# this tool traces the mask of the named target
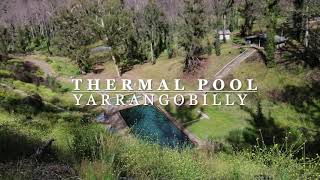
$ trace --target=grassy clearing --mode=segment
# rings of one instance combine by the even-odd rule
[[[249,78],[254,80],[259,89],[258,94],[249,96],[247,102],[247,107],[256,113],[257,99],[260,99],[263,113],[268,117],[272,117],[280,127],[289,127],[294,129],[305,128],[315,128],[314,122],[308,121],[308,115],[297,111],[293,106],[284,102],[274,102],[270,96],[270,92],[274,90],[280,91],[285,89],[288,86],[308,86],[309,82],[305,80],[306,75],[306,71],[302,71],[297,68],[297,70],[291,71],[286,70],[280,67],[269,69],[265,66],[265,64],[257,59],[243,63],[233,72],[233,77],[244,81]],[[230,107],[214,107],[210,106],[204,108],[204,112],[211,118],[208,120],[201,120],[188,127],[192,132],[202,138],[206,138],[211,137],[216,140],[223,141],[228,137],[230,132],[237,130],[241,131],[244,128],[249,127],[248,120],[252,120],[252,117],[245,111],[238,106]]]
[[[56,76],[64,76],[69,78],[71,76],[78,76],[80,73],[79,69],[76,64],[69,59],[70,58],[54,56],[53,57],[41,54],[33,54],[35,55],[30,55],[22,58],[25,59],[29,59],[34,60],[43,61],[51,65],[51,67],[54,72]]]
[[[291,85],[302,85],[307,83],[304,79],[304,78],[306,74],[302,72],[300,73],[293,73],[279,67],[271,68],[271,69],[266,67],[264,63],[260,61],[255,61],[253,62],[243,63],[243,64],[233,72],[234,76],[240,79],[244,80],[249,78],[253,78],[255,81],[259,89],[259,93],[262,97],[267,98],[268,92],[274,89],[282,89],[286,86]]]
[[[168,59],[166,55],[162,54],[157,60],[157,64],[153,65],[149,63],[141,65],[137,65],[130,71],[124,74],[123,77],[124,79],[128,78],[133,80],[140,79],[152,79],[158,82],[163,79],[165,79],[170,82],[169,87],[174,87],[174,84],[172,83],[173,79],[181,79],[186,88],[190,90],[193,90],[197,88],[197,82],[184,79],[182,74],[184,65],[184,57],[177,57],[172,59]],[[234,48],[231,43],[227,43],[222,45],[221,52],[222,50],[222,55],[218,57],[215,55],[210,56],[208,59],[208,65],[206,69],[203,73],[203,78],[212,79],[215,74],[226,64],[229,62],[241,52],[238,49]]]
[[[247,116],[243,113],[238,113],[234,114],[231,112],[236,112],[235,108],[230,107],[230,108],[208,107],[203,111],[209,116],[209,119],[202,119],[188,127],[189,131],[190,130],[201,138],[206,139],[211,138],[217,140],[224,141],[231,131],[235,130],[240,129],[240,130],[247,126],[246,118]]]
[[[305,115],[298,112],[291,106],[288,104],[280,102],[273,102],[272,98],[270,94],[273,90],[281,91],[282,90],[289,86],[306,86],[310,83],[305,80],[306,72],[291,72],[286,70],[279,67],[269,69],[265,67],[264,63],[257,61],[252,62],[244,63],[233,73],[235,77],[243,80],[249,78],[253,78],[255,81],[259,89],[259,98],[264,101],[262,107],[266,114],[270,114],[275,120],[283,126],[290,126],[295,127],[299,126],[306,127],[311,127],[308,123],[303,121]]]
[[[60,76],[65,76],[69,77],[76,76],[80,75],[80,71],[79,71],[77,66],[68,58],[62,57],[48,57],[44,60],[52,65],[53,70]]]

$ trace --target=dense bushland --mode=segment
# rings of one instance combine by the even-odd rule
[[[70,57],[79,67],[82,72],[90,72],[96,63],[101,63],[96,58],[92,58],[91,45],[101,40],[103,45],[111,47],[111,55],[105,59],[113,59],[119,69],[119,75],[131,69],[134,64],[150,61],[155,64],[159,54],[166,50],[170,57],[180,48],[184,49],[185,63],[185,68],[188,72],[196,70],[199,62],[212,46],[211,42],[207,43],[208,36],[215,36],[218,30],[230,28],[234,31],[240,26],[242,36],[255,34],[254,24],[263,22],[262,28],[267,29],[268,35],[266,50],[266,62],[270,65],[274,64],[275,44],[273,37],[276,33],[282,32],[286,29],[290,35],[298,41],[300,47],[304,48],[301,53],[307,57],[306,63],[313,67],[319,64],[317,57],[319,50],[316,45],[319,40],[316,34],[318,27],[314,28],[304,25],[317,16],[318,10],[316,1],[288,3],[277,0],[271,0],[261,3],[256,3],[252,1],[239,2],[233,1],[211,3],[191,0],[184,0],[176,10],[173,17],[169,16],[163,4],[151,0],[146,3],[139,4],[139,8],[133,8],[128,2],[117,0],[111,0],[107,2],[95,1],[76,1],[67,7],[55,9],[51,17],[41,24],[31,23],[24,25],[14,24],[10,26],[6,25],[0,28],[0,48],[1,59],[6,59],[9,53],[22,53],[40,50]],[[290,8],[296,8],[295,14],[290,12]],[[284,10],[279,8],[283,4],[287,6]],[[279,21],[286,18],[286,22]],[[218,55],[220,50],[216,47]]]

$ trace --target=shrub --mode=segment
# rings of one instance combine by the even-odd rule
[[[245,45],[246,44],[244,38],[243,37],[235,36],[232,38],[232,42],[235,44],[240,45]]]
[[[91,159],[98,155],[99,153],[99,149],[100,145],[96,138],[100,133],[104,133],[105,130],[98,125],[92,124],[88,124],[90,125],[82,125],[78,127],[74,127],[71,132],[72,132],[73,138],[70,146],[71,150],[73,153],[74,157],[78,160],[87,159]]]
[[[216,34],[214,46],[215,48],[216,55],[219,56],[221,55],[221,45],[220,41],[219,36],[220,35]]]
[[[11,77],[12,73],[11,72],[7,70],[2,70],[1,68],[0,73],[0,79],[2,77],[3,78],[7,78]]]
[[[14,93],[10,91],[8,91],[4,89],[0,89],[0,103],[1,107],[2,107],[7,111],[11,112],[11,111],[15,110],[15,108],[19,102],[19,96],[18,96]]]
[[[119,178],[124,177],[143,179],[204,179],[212,176],[212,172],[210,172],[203,157],[199,156],[194,150],[188,149],[177,149],[163,148],[156,144],[151,144],[134,139],[130,137],[120,137],[109,133],[105,133],[100,136],[99,140],[101,149],[99,158],[95,161],[106,164],[106,167],[112,168],[113,175]],[[89,173],[91,174],[95,174],[96,177],[99,176],[96,171]]]
[[[241,148],[245,142],[245,140],[243,136],[243,130],[242,130],[236,129],[238,130],[234,130],[230,132],[228,137],[227,140],[235,149]]]
[[[80,113],[72,112],[63,112],[59,114],[60,121],[61,120],[67,122],[80,122],[81,118],[81,114]]]

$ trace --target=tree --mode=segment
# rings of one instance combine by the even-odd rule
[[[238,19],[238,14],[236,9],[234,8],[233,7],[229,16],[229,22],[230,20],[229,24],[229,28],[231,32],[232,32],[238,29],[239,28],[238,25],[239,20]]]
[[[143,40],[144,38],[145,43],[149,44],[150,50],[151,61],[154,65],[156,63],[156,59],[165,48],[165,43],[164,41],[166,37],[165,36],[168,28],[168,24],[167,24],[165,15],[164,14],[154,1],[155,0],[149,0],[149,2],[146,6],[143,11],[143,14],[142,23],[138,24],[137,25],[142,32],[141,35],[143,35]]]
[[[179,43],[181,47],[183,47],[186,52],[184,72],[190,72],[195,71],[198,66],[199,66],[201,57],[205,52],[205,47],[202,42],[207,32],[207,21],[206,16],[204,12],[204,5],[202,0],[184,0],[185,7],[183,12],[181,18],[182,19],[179,31]]]
[[[268,28],[267,35],[266,48],[265,46],[266,56],[266,63],[268,67],[273,67],[275,64],[275,60],[274,55],[276,50],[275,43],[275,32],[272,28]]]
[[[175,55],[174,39],[174,32],[173,27],[174,29],[173,25],[169,25],[167,31],[165,33],[165,39],[167,54],[169,59],[173,58]]]
[[[308,20],[312,18],[313,17],[318,17],[320,13],[320,2],[316,0],[308,0],[305,5],[306,6],[304,14],[305,14],[305,18],[307,21],[304,36],[305,34],[305,59],[307,63],[310,67],[318,67],[320,63],[320,29],[319,25],[317,26],[311,26],[311,21]]]
[[[215,37],[215,43],[214,44],[215,48],[215,52],[217,56],[220,56],[221,54],[221,45],[220,40],[218,32]]]
[[[8,32],[7,28],[0,26],[0,62],[6,60],[8,56],[8,48],[10,41]]]
[[[16,36],[14,40],[15,40],[15,50],[16,52],[25,53],[29,44],[31,41],[30,30],[29,32],[28,26],[18,26],[15,32],[16,33],[15,37]]]
[[[60,12],[58,16],[54,18],[55,31],[55,35],[54,40],[55,44],[58,48],[61,54],[69,57],[74,60],[82,72],[86,73],[90,71],[92,67],[93,63],[89,58],[89,50],[87,46],[91,44],[96,40],[96,36],[93,31],[90,25],[89,17],[86,13],[86,11],[76,4],[72,9],[72,11],[65,9]]]
[[[257,3],[256,1],[252,0],[245,0],[243,8],[239,9],[240,13],[244,20],[244,24],[241,27],[241,35],[244,36],[248,35],[252,33],[253,26],[255,21],[257,18],[255,15],[256,11],[259,11],[256,5]]]
[[[103,20],[106,25],[105,26],[104,32],[107,38],[106,44],[112,48],[112,57],[116,66],[117,66],[119,77],[124,72],[130,69],[132,65],[143,60],[147,59],[144,53],[145,49],[139,38],[141,36],[134,26],[134,19],[133,12],[125,9],[123,2],[120,0],[111,0],[108,5],[106,11],[107,13],[103,16]]]
[[[302,0],[294,0],[293,4],[295,9],[292,17],[293,21],[293,27],[294,35],[295,39],[300,41],[301,39],[304,27],[304,19],[303,15],[304,3],[306,1]]]
[[[212,55],[212,43],[208,37],[207,39],[207,53],[209,56]]]
[[[276,31],[275,33],[277,23],[277,19],[279,14],[279,8],[278,6],[279,0],[270,0],[268,1],[267,14],[268,19],[267,34],[267,38],[265,50],[266,52],[266,63],[268,67],[273,67],[275,64],[275,59],[274,55],[276,50],[276,44],[275,39]]]

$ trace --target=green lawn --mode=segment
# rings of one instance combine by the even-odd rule
[[[283,90],[287,85],[296,86],[304,86],[309,84],[305,79],[306,71],[300,71],[298,66],[296,70],[287,71],[280,66],[274,68],[268,69],[263,62],[257,60],[243,63],[233,71],[233,77],[241,80],[254,79],[255,83],[258,87],[258,97],[261,101],[262,111],[265,116],[273,118],[278,125],[282,127],[299,128],[303,127],[308,128],[313,128],[315,127],[314,123],[308,120],[308,115],[297,111],[292,105],[282,102],[275,102],[271,100],[270,93],[273,90]],[[218,140],[222,140],[228,136],[231,131],[248,127],[248,120],[252,119],[249,114],[238,106],[230,107],[215,107],[209,106],[205,108],[205,113],[211,118],[208,120],[203,119],[188,127],[193,132],[201,138],[211,137]],[[257,97],[250,95],[246,106],[254,112],[257,110]],[[317,102],[320,104],[319,99]]]
[[[69,58],[61,57],[49,57],[45,59],[47,60],[46,61],[51,64],[53,69],[57,74],[68,77],[75,76],[79,75],[80,73],[77,66]]]
[[[190,90],[195,90],[197,87],[197,82],[193,80],[188,80],[183,78],[183,73],[184,59],[183,57],[179,57],[168,59],[166,54],[162,54],[157,60],[157,64],[148,63],[141,65],[137,65],[130,71],[125,73],[122,78],[126,78],[134,80],[139,79],[152,79],[158,82],[162,79],[166,79],[169,84],[169,88],[174,87],[172,81],[174,79],[181,79],[186,88]],[[240,54],[239,49],[233,47],[232,43],[228,42],[227,44],[223,44],[221,50],[222,54],[218,57],[215,55],[208,57],[208,63],[203,73],[203,78],[212,79],[215,74],[226,64],[232,60],[235,57]]]
[[[229,132],[235,130],[242,129],[247,126],[247,122],[245,120],[245,114],[241,112],[237,113],[237,109],[231,107],[227,109],[223,109],[218,107],[209,107],[205,109],[205,113],[211,118],[209,119],[202,119],[196,123],[188,127],[189,131],[190,130],[198,136],[203,139],[212,138],[216,140],[224,140],[229,134]]]
[[[276,121],[285,126],[297,126],[311,125],[303,121],[305,115],[296,111],[291,105],[281,102],[273,102],[271,92],[284,90],[284,88],[288,86],[297,87],[309,86],[310,82],[306,79],[307,71],[301,71],[301,67],[296,67],[296,69],[290,71],[286,70],[280,66],[274,67],[276,68],[267,69],[263,62],[259,61],[244,63],[234,72],[234,77],[241,79],[253,78],[254,79],[259,90],[258,93],[260,99],[264,101],[263,104],[263,109],[267,115],[269,113]]]

